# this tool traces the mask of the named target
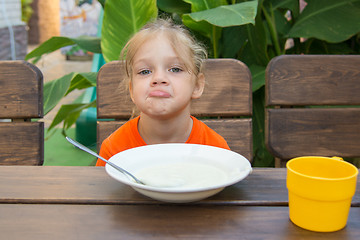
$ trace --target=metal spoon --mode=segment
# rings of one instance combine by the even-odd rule
[[[122,173],[127,176],[129,176],[137,183],[145,185],[147,185],[138,179],[133,175],[127,171],[113,163],[107,160],[96,153],[78,142],[68,137],[65,138],[72,144],[82,150],[100,159],[108,164]]]

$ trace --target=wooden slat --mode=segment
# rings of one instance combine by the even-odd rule
[[[243,63],[234,59],[210,59],[206,61],[204,70],[206,82],[207,82],[204,92],[200,99],[193,101],[192,106],[192,114],[195,116],[252,116],[252,97],[251,74],[247,66]]]
[[[267,146],[274,156],[284,159],[288,159],[299,156],[308,155],[333,156],[346,157],[355,157],[360,156],[360,108],[326,108],[322,109],[318,108],[290,109],[267,109],[266,114],[266,140]]]
[[[0,92],[0,118],[39,118],[43,117],[43,98],[42,100],[43,92],[43,82],[42,84],[43,76],[39,69],[33,65],[23,61],[0,61],[0,85],[2,90]]]
[[[42,165],[44,160],[44,122],[0,122],[0,165]]]
[[[249,69],[240,61],[232,59],[208,59],[205,65],[205,73],[207,85],[201,98],[193,102],[192,110],[192,114],[196,116],[252,116],[252,108],[251,75]],[[97,113],[98,118],[107,118],[128,119],[131,114],[133,106],[128,94],[120,91],[119,85],[123,75],[121,66],[122,62],[117,61],[106,64],[101,68],[98,75],[97,90]]]
[[[231,150],[238,153],[242,155],[250,161],[252,161],[252,154],[253,150],[252,145],[252,119],[220,119],[218,120],[201,120],[208,126],[225,138]]]
[[[3,239],[25,239],[29,240],[48,239],[89,239],[133,239],[137,240],[146,239],[230,239],[324,239],[329,240],[336,239],[344,239],[353,240],[358,239],[360,232],[359,224],[360,218],[360,208],[351,208],[346,228],[332,233],[320,233],[305,230],[296,226],[290,221],[287,207],[250,207],[228,206],[201,206],[171,205],[167,206],[145,205],[141,206],[127,205],[54,205],[2,204],[0,208],[0,232]]]
[[[131,205],[165,205],[170,203],[161,202],[151,199],[140,194],[128,186],[117,181],[110,177],[102,167],[60,166],[0,166],[0,204],[71,204],[118,205],[124,204]],[[286,169],[262,168],[253,168],[252,173],[242,181],[226,188],[219,193],[209,198],[204,199],[198,202],[187,203],[193,205],[210,205],[217,206],[221,205],[246,206],[288,206],[288,192],[286,186]],[[360,207],[360,188],[357,188],[351,203],[353,207]],[[360,178],[357,178],[357,184],[360,185]]]
[[[143,205],[154,204],[158,205],[167,203],[157,201],[146,197],[140,194],[130,187],[115,180],[108,175],[103,167],[57,166],[0,166],[0,203],[39,204],[118,204],[116,205],[125,204]],[[262,168],[254,168],[252,173],[243,180],[238,183],[228,187],[219,193],[209,198],[190,204],[201,205],[210,205],[267,206],[271,205],[280,206],[288,206],[288,195],[286,187],[286,169]],[[360,206],[360,188],[358,188],[353,200],[353,205]]]
[[[360,55],[282,55],[271,60],[266,71],[266,103],[268,106],[277,105],[360,105]]]
[[[206,124],[215,131],[225,138],[229,145],[230,149],[242,155],[251,161],[252,159],[252,123],[251,119],[216,119],[210,120],[201,120]],[[102,141],[123,124],[126,122],[124,121],[98,121],[98,127],[97,134],[98,140],[98,150],[99,152]]]

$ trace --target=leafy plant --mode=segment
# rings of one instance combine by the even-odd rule
[[[33,9],[32,9],[31,5],[33,1],[34,0],[21,0],[21,4],[22,20],[23,22],[28,23],[33,13]]]
[[[83,49],[93,52],[101,52],[107,62],[118,59],[119,54],[127,39],[149,20],[158,15],[158,8],[164,13],[183,23],[200,39],[204,41],[209,48],[210,57],[217,58],[236,58],[247,64],[252,72],[253,80],[253,114],[254,166],[273,166],[273,157],[267,152],[264,141],[264,96],[265,70],[268,63],[273,57],[283,54],[360,54],[360,0],[306,0],[306,2],[299,0],[258,0],[253,1],[237,0],[161,0],[155,1],[107,0],[101,2],[104,7],[104,18],[101,38],[91,38],[93,39],[55,37],[50,39],[28,55],[26,59],[37,58],[43,54],[68,45],[77,44]],[[45,114],[56,105],[62,97],[76,88],[81,89],[95,85],[96,72],[92,75],[73,73],[44,85]],[[61,108],[51,127],[63,121],[64,129],[70,127],[82,109],[96,104],[92,103]],[[300,3],[307,3],[304,9],[300,9]]]

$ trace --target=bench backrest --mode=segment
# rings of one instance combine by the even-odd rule
[[[43,118],[43,76],[39,69],[35,66],[24,61],[0,61],[0,84],[1,88],[0,95],[0,165],[42,165],[44,160],[44,122],[32,122],[32,119]]]
[[[284,55],[272,59],[267,68],[266,73],[266,144],[270,152],[275,156],[283,160],[287,160],[297,156],[312,155],[348,157],[360,157],[360,56],[356,55]],[[276,163],[284,167],[284,161]]]
[[[246,65],[237,60],[231,59],[210,59],[206,61],[204,71],[207,83],[203,94],[201,98],[193,101],[191,114],[200,119],[226,139],[229,145],[232,150],[241,154],[251,161],[252,157],[252,100],[251,75],[249,70]],[[123,62],[119,61],[114,61],[104,65],[99,71],[97,81],[97,115],[98,119],[117,119],[114,121],[98,121],[97,137],[99,149],[103,140],[130,118],[134,106],[128,94],[120,93],[119,86],[120,82],[123,77],[122,66]]]

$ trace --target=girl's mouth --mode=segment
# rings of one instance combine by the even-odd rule
[[[171,95],[168,93],[164,91],[158,90],[153,90],[155,91],[151,91],[149,94],[149,97],[154,97],[165,98],[169,98]]]

